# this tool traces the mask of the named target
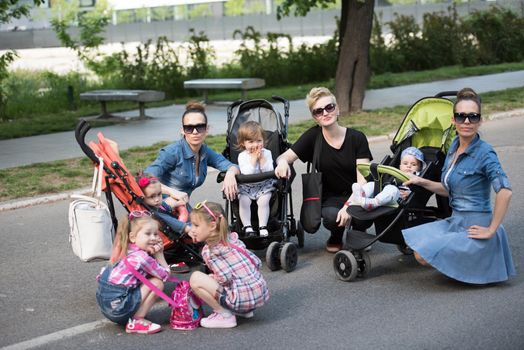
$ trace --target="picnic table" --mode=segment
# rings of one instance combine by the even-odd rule
[[[84,100],[99,101],[101,104],[101,114],[95,118],[98,119],[108,119],[117,118],[122,119],[121,117],[110,114],[107,110],[107,102],[114,101],[134,101],[138,102],[139,112],[138,118],[133,118],[140,120],[151,118],[145,114],[145,102],[161,101],[165,99],[165,93],[161,91],[147,90],[95,90],[82,93],[80,95],[80,99]],[[128,118],[122,118],[125,119],[130,119]]]
[[[245,100],[247,91],[252,89],[261,88],[265,86],[265,80],[258,78],[238,78],[220,79],[203,79],[189,80],[184,82],[184,88],[189,89],[194,89],[203,90],[203,97],[204,103],[208,103],[208,90],[217,89],[234,89],[241,90],[242,95],[242,99]]]

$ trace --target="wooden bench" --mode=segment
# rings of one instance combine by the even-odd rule
[[[261,88],[265,86],[265,80],[257,78],[236,78],[234,79],[200,79],[185,81],[184,84],[184,88],[189,89],[194,89],[203,90],[203,98],[205,103],[208,103],[208,90],[215,89],[234,89],[241,90],[242,94],[242,99],[245,100],[246,98],[246,91],[252,89]]]
[[[141,120],[151,118],[145,115],[145,102],[161,101],[165,99],[165,93],[160,91],[148,90],[96,90],[94,91],[90,91],[80,94],[80,98],[83,100],[99,101],[101,104],[101,114],[95,118],[102,119],[122,118],[108,113],[107,108],[107,101],[137,101],[139,108],[139,117],[134,119]],[[123,118],[127,119],[131,118]]]

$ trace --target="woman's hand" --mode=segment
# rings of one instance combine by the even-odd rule
[[[468,236],[469,238],[478,239],[489,239],[493,237],[495,233],[495,231],[491,231],[488,227],[484,227],[476,225],[473,225],[468,228]]]
[[[285,159],[282,159],[278,161],[277,166],[275,169],[275,174],[277,177],[278,178],[289,178],[291,174],[291,170],[288,163]]]
[[[337,214],[336,222],[337,222],[339,227],[344,227],[347,223],[350,218],[350,216],[347,211],[347,207],[345,206],[343,206],[339,211]]]
[[[235,199],[238,191],[237,183],[235,175],[239,172],[237,167],[230,167],[227,171],[225,176],[221,190],[225,194],[227,199],[231,201],[231,200]]]

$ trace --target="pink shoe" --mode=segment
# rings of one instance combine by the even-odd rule
[[[126,328],[126,333],[149,334],[160,332],[162,330],[160,325],[156,324],[144,319],[129,319]]]
[[[232,314],[222,314],[215,312],[205,318],[201,318],[200,325],[205,328],[232,328],[237,326],[236,317]]]

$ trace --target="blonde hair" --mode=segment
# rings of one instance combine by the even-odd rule
[[[331,97],[333,101],[333,103],[337,104],[336,98],[330,90],[324,87],[315,87],[310,90],[310,91],[306,96],[306,103],[311,113],[312,111],[313,105],[321,98],[327,96]]]
[[[129,233],[138,231],[145,223],[149,222],[153,222],[158,225],[157,221],[150,216],[134,217],[131,221],[126,214],[120,218],[113,246],[113,253],[111,259],[111,263],[114,263],[122,259],[126,256],[130,240],[129,237]]]
[[[220,204],[213,202],[205,202],[205,206],[213,213],[214,218],[203,205],[197,209],[194,206],[191,212],[191,218],[197,218],[209,224],[212,222],[216,222],[216,229],[215,234],[211,235],[205,242],[211,247],[215,245],[220,242],[227,244],[228,243],[228,239],[229,228],[226,216],[224,210]]]
[[[244,150],[245,148],[243,144],[246,140],[254,140],[260,137],[265,142],[265,137],[264,130],[258,122],[254,121],[248,121],[241,124],[238,130],[237,135],[237,143],[236,147],[239,149]]]
[[[453,107],[453,111],[454,113],[456,111],[456,107],[460,102],[465,101],[472,101],[476,104],[478,108],[478,112],[481,113],[481,99],[479,95],[472,89],[468,87],[462,89],[457,93],[457,97],[454,103]]]

